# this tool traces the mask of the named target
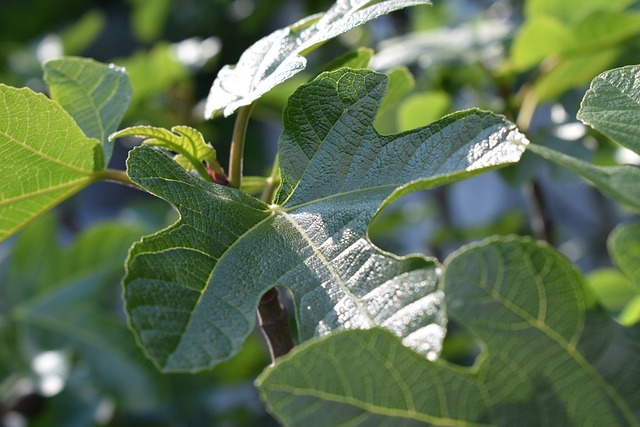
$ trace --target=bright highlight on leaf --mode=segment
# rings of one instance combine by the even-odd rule
[[[205,118],[212,118],[218,110],[224,109],[224,115],[229,116],[240,107],[249,105],[274,87],[306,68],[306,59],[302,56],[324,42],[378,17],[409,6],[432,3],[427,0],[339,0],[325,13],[310,16],[288,27],[279,30],[261,39],[244,52],[235,66],[226,66],[221,69],[211,88],[205,108]]]
[[[212,146],[205,142],[204,138],[200,132],[188,126],[174,126],[170,131],[162,128],[147,126],[135,126],[120,131],[111,135],[108,139],[113,140],[120,137],[131,136],[146,138],[143,143],[147,145],[161,147],[177,153],[174,160],[187,170],[196,170],[205,180],[210,180],[208,171],[203,164],[203,162],[211,166],[217,165],[216,152]]]
[[[88,138],[64,109],[57,103],[27,89],[17,89],[0,84],[0,161],[2,165],[3,177],[0,181],[0,242],[37,216],[74,194],[94,181],[104,166],[104,156],[101,145],[94,139]]]
[[[528,425],[532,426],[637,425],[640,402],[640,329],[622,327],[605,314],[585,289],[582,276],[562,255],[545,245],[516,237],[490,240],[461,249],[445,262],[444,286],[449,316],[483,342],[483,352],[473,368],[463,368],[440,362],[429,362],[403,346],[395,336],[380,330],[342,332],[298,347],[262,374],[257,383],[269,411],[287,426],[362,425],[503,426]]]
[[[293,291],[300,341],[341,329],[383,327],[402,338],[404,343],[432,359],[438,357],[446,323],[437,262],[419,256],[399,257],[380,251],[367,239],[367,225],[379,210],[393,200],[412,191],[455,181],[518,160],[528,141],[513,124],[491,113],[471,110],[450,115],[432,125],[395,135],[381,136],[374,129],[373,122],[387,87],[387,76],[370,71],[343,69],[325,74],[294,92],[284,113],[285,130],[279,142],[281,187],[274,198],[275,204],[270,206],[240,191],[200,180],[190,175],[155,148],[143,146],[131,151],[127,170],[133,181],[176,206],[182,218],[173,226],[136,244],[131,250],[125,282],[125,296],[132,326],[145,350],[160,368],[167,371],[193,371],[207,368],[235,354],[255,325],[255,311],[262,294],[278,284]]]

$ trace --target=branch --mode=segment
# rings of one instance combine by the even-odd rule
[[[278,292],[274,287],[263,295],[259,304],[258,311],[259,323],[268,344],[272,363],[279,357],[288,353],[293,347],[293,341],[289,325],[287,312],[280,302]]]

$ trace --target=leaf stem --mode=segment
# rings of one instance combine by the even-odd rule
[[[272,288],[263,295],[259,304],[258,311],[259,323],[268,344],[272,363],[279,357],[288,353],[293,347],[293,343],[286,310],[279,301],[279,294],[276,288]]]
[[[261,196],[261,200],[266,203],[272,203],[274,194],[280,183],[279,158],[276,156],[272,169],[271,175],[267,178],[265,187],[263,191]]]
[[[243,156],[246,133],[248,123],[254,104],[242,107],[239,110],[236,118],[231,145],[229,165],[229,186],[236,188],[240,188],[242,177]]]
[[[132,181],[131,180],[125,171],[113,169],[104,169],[96,175],[96,180],[102,180],[114,182],[129,186],[140,190],[147,191]]]
[[[524,185],[522,191],[529,211],[531,231],[536,239],[545,241],[552,244],[552,237],[554,228],[552,219],[548,208],[542,193],[540,182],[535,178],[532,182]]]

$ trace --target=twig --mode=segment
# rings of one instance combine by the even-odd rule
[[[272,364],[279,357],[289,352],[293,347],[293,341],[289,325],[287,312],[280,302],[278,291],[273,287],[262,296],[258,309],[259,321],[262,332],[268,343]]]

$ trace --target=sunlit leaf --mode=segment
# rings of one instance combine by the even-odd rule
[[[174,126],[170,131],[166,129],[149,126],[137,126],[124,129],[110,136],[111,140],[127,136],[133,136],[141,138],[148,138],[142,142],[147,145],[161,147],[172,151],[179,154],[182,157],[176,159],[185,169],[192,170],[197,170],[203,178],[208,179],[208,173],[203,165],[203,161],[209,163],[216,160],[216,152],[214,148],[204,140],[204,138],[198,130],[187,126]]]
[[[34,218],[93,182],[104,165],[104,156],[101,145],[94,139],[88,138],[64,109],[57,103],[27,89],[17,89],[0,84],[0,162],[3,169],[3,178],[0,182],[0,242]]]
[[[405,343],[431,358],[439,353],[445,320],[440,301],[437,262],[419,256],[397,257],[374,248],[366,236],[367,225],[380,208],[408,192],[458,180],[518,160],[528,141],[504,117],[473,110],[453,114],[432,125],[400,134],[381,137],[371,126],[386,89],[387,76],[370,71],[343,69],[322,75],[296,91],[284,112],[285,129],[279,143],[281,185],[270,206],[237,190],[195,179],[159,151],[146,145],[131,151],[127,170],[133,181],[176,206],[182,218],[173,226],[136,244],[131,250],[125,282],[125,295],[132,326],[147,353],[163,370],[200,370],[232,356],[255,326],[255,311],[262,294],[275,285],[285,286],[293,292],[300,341],[338,329],[382,326],[402,337]]]
[[[634,65],[607,71],[599,75],[592,81],[590,89],[586,93],[582,102],[577,118],[616,141],[640,154],[640,66]]]
[[[113,144],[107,137],[116,130],[126,111],[132,96],[132,89],[127,75],[123,69],[112,65],[103,64],[89,59],[69,57],[50,61],[44,65],[45,80],[49,86],[51,97],[63,106],[87,136],[98,140],[104,145],[105,163],[109,161],[113,148]]]
[[[324,42],[343,33],[378,17],[399,9],[422,4],[430,4],[429,0],[337,0],[335,4],[325,13],[308,17],[288,27],[278,30],[258,41],[244,52],[235,66],[226,66],[221,69],[211,88],[205,108],[205,118],[212,118],[218,110],[224,109],[224,115],[229,116],[239,107],[249,105],[274,87],[306,68],[306,60],[303,55]]]
[[[604,313],[584,287],[582,276],[562,255],[547,246],[523,238],[503,238],[469,246],[453,254],[445,263],[445,286],[447,309],[451,318],[482,342],[483,352],[472,368],[462,368],[442,361],[430,362],[403,346],[396,337],[382,330],[346,331],[299,346],[264,372],[257,383],[269,411],[287,426],[361,425],[448,426],[637,425],[640,405],[640,328],[624,328]]]

